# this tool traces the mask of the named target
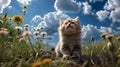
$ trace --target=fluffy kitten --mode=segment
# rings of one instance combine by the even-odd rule
[[[58,57],[62,56],[64,59],[69,59],[71,57],[79,57],[80,59],[81,53],[81,40],[80,36],[81,34],[81,30],[79,22],[79,17],[77,17],[73,19],[68,18],[70,19],[65,20],[61,20],[60,22],[60,26],[58,30],[59,32],[59,41],[55,49],[56,55]]]

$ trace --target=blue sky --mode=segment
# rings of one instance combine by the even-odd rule
[[[118,35],[120,35],[120,0],[0,0],[0,15],[2,15],[6,12],[8,12],[8,15],[11,17],[16,14],[21,15],[22,15],[22,10],[21,6],[22,4],[26,4],[28,8],[25,10],[27,11],[26,15],[23,16],[25,20],[24,23],[24,24],[28,24],[31,26],[36,28],[37,27],[41,25],[45,27],[44,30],[45,31],[49,34],[47,35],[53,38],[53,40],[45,40],[45,43],[53,44],[57,43],[58,39],[58,32],[57,30],[59,26],[59,19],[63,19],[63,20],[69,17],[74,18],[77,16],[81,17],[80,18],[80,24],[82,28],[82,39],[85,40],[91,36],[94,36],[96,40],[100,40],[100,39],[99,35],[102,33],[114,33]]]

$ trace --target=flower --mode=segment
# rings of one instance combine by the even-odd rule
[[[91,41],[94,41],[94,36],[91,36]]]
[[[9,30],[5,28],[1,28],[2,31],[7,31]]]
[[[7,31],[2,31],[1,29],[0,34],[0,35],[4,36],[8,35],[9,32]]]
[[[28,37],[32,34],[31,33],[30,31],[24,31],[23,34],[23,36]]]
[[[43,64],[47,64],[51,62],[53,60],[51,59],[47,58],[43,60],[42,63]]]
[[[29,24],[25,24],[24,27],[25,30],[29,30]]]
[[[39,31],[40,31],[40,27],[38,27],[34,30]]]
[[[111,52],[114,51],[114,46],[112,42],[108,42],[107,46]]]
[[[27,5],[23,4],[25,5],[22,5],[22,8],[25,9],[27,8]]]
[[[26,42],[25,38],[21,38],[20,37],[19,42]]]
[[[109,34],[106,33],[104,33],[99,36],[105,39],[105,37]]]
[[[29,24],[25,24],[24,27],[29,27]]]
[[[112,41],[112,39],[114,36],[112,33],[111,35],[107,35],[104,37],[110,41]]]
[[[120,58],[120,54],[118,54],[117,57]]]
[[[22,10],[23,14],[25,15],[27,11],[26,10]]]
[[[22,16],[18,15],[14,15],[12,18],[12,21],[16,22],[18,24],[23,23],[24,19],[23,20]]]
[[[19,27],[15,27],[15,30],[20,31],[23,29],[22,27],[18,26]]]
[[[2,19],[7,20],[9,20],[9,17],[6,12],[5,15],[2,16]]]
[[[40,28],[41,30],[45,28],[43,26],[39,26],[39,30]]]
[[[33,33],[36,37],[39,33],[39,31],[34,31]]]
[[[12,20],[12,18],[9,18],[9,20]]]
[[[48,34],[45,32],[41,32],[42,37],[43,37]]]
[[[38,61],[34,63],[33,62],[32,67],[39,67],[43,64],[39,61]]]
[[[115,39],[120,40],[120,36],[119,36]]]
[[[8,32],[6,28],[1,28],[0,33],[1,36],[7,36],[9,32]]]
[[[107,40],[108,39],[114,37],[114,34],[108,34],[110,35],[106,35]]]
[[[24,30],[28,31],[30,29],[28,27],[24,27]]]
[[[3,24],[3,22],[4,21],[0,20],[0,24]]]

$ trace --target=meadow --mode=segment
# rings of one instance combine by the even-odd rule
[[[55,55],[54,48],[50,48],[43,45],[43,41],[44,39],[47,35],[47,33],[43,31],[40,31],[44,29],[44,27],[40,26],[40,27],[34,30],[34,32],[31,32],[29,28],[30,25],[26,24],[23,25],[24,21],[24,19],[23,17],[26,13],[26,11],[23,11],[23,15],[14,15],[14,16],[10,18],[6,12],[4,15],[0,16],[0,67],[119,67],[120,65],[120,36],[118,36],[114,34],[110,34],[104,33],[99,36],[104,40],[100,42],[93,42],[95,41],[94,36],[91,36],[90,42],[92,43],[85,45],[82,44],[82,59],[77,61],[73,59],[68,60],[64,60],[61,58],[56,58]],[[22,5],[24,6],[22,7],[24,10],[28,8],[27,7],[26,5]],[[34,39],[31,38],[32,34],[34,37]]]

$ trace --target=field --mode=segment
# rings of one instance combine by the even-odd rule
[[[91,37],[91,43],[86,45],[83,45],[82,43],[82,55],[84,55],[80,58],[82,59],[76,60],[76,58],[72,58],[69,60],[65,60],[65,61],[61,58],[56,58],[55,55],[54,48],[50,48],[43,45],[43,41],[46,35],[48,34],[45,32],[41,32],[42,28],[43,29],[45,28],[41,26],[37,29],[35,29],[33,33],[29,30],[29,25],[27,24],[23,25],[24,18],[23,17],[19,15],[14,15],[11,19],[6,12],[5,14],[4,14],[4,15],[0,17],[0,67],[82,67],[119,67],[120,65],[120,36],[119,36],[112,34],[108,34],[104,33],[100,35],[103,40],[104,41],[98,42],[94,42],[94,36]],[[32,35],[35,38],[33,39],[32,40]]]

